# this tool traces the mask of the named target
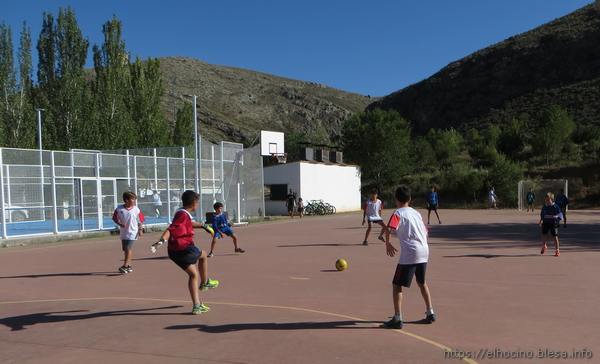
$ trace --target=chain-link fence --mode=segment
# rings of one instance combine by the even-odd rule
[[[263,215],[264,209],[262,171],[262,159],[257,148],[244,149],[242,144],[226,142],[214,144],[202,139],[199,147],[201,151],[198,166],[200,179],[196,180],[196,159],[193,147],[169,148],[153,148],[112,151],[47,151],[0,148],[0,174],[1,228],[2,238],[20,236],[113,229],[112,214],[116,206],[122,202],[122,194],[126,191],[134,191],[138,196],[137,204],[146,218],[146,224],[168,223],[175,210],[180,207],[180,197],[185,189],[201,191],[200,209],[196,212],[199,218],[203,218],[205,213],[213,211],[213,204],[218,201],[223,202],[232,220],[236,222]]]

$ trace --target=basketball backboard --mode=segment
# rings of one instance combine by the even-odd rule
[[[280,155],[285,153],[284,136],[284,132],[261,131],[261,156],[267,156]]]

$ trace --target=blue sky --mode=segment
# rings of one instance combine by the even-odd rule
[[[470,0],[371,1],[313,0],[288,1],[284,0],[221,0],[119,1],[9,0],[0,2],[0,21],[11,25],[15,39],[23,21],[30,25],[35,43],[40,30],[42,13],[46,11],[57,13],[59,7],[71,6],[76,12],[81,28],[92,44],[102,42],[101,25],[114,14],[124,22],[124,36],[129,52],[140,57],[185,56],[201,59],[210,63],[240,67],[292,78],[318,82],[349,91],[379,96],[384,95],[427,77],[449,63],[481,48],[566,14],[591,2],[591,0],[514,0],[492,1]],[[91,47],[88,61],[91,66]]]

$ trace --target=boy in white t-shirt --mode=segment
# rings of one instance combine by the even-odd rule
[[[432,307],[430,292],[425,281],[426,270],[429,252],[427,241],[427,230],[419,212],[409,206],[411,199],[410,189],[405,186],[399,186],[395,193],[396,204],[398,208],[390,218],[386,231],[386,251],[388,256],[393,257],[398,250],[390,243],[390,231],[394,230],[400,242],[400,257],[393,280],[393,300],[395,313],[392,319],[381,326],[388,328],[401,329],[403,325],[401,310],[402,292],[402,287],[410,287],[413,278],[416,274],[416,279],[427,308],[425,322],[430,324],[437,319]]]
[[[367,221],[368,225],[363,243],[363,245],[368,245],[368,238],[372,228],[372,224],[377,224],[381,226],[381,231],[378,238],[379,240],[384,241],[383,236],[386,228],[381,216],[381,212],[383,208],[383,203],[378,197],[378,191],[374,188],[371,193],[369,198],[365,204],[363,217],[362,224],[363,226]]]
[[[112,219],[119,227],[120,231],[120,237],[124,254],[124,264],[119,268],[119,272],[124,274],[134,272],[131,265],[132,257],[132,248],[134,243],[142,234],[143,228],[144,216],[135,203],[137,199],[136,193],[128,191],[123,193],[123,198],[124,204],[118,206],[114,211]]]

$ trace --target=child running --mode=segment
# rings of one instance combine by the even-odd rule
[[[434,211],[438,219],[439,224],[442,224],[437,210],[438,206],[439,200],[438,194],[435,186],[431,186],[431,190],[427,195],[427,199],[428,219],[427,223],[429,226],[430,222],[430,217],[432,210]]]
[[[238,242],[237,237],[231,227],[231,224],[228,220],[226,215],[223,210],[223,204],[217,201],[213,206],[215,211],[215,215],[213,216],[212,227],[214,231],[213,238],[211,244],[211,249],[208,255],[209,258],[214,256],[213,252],[216,244],[216,240],[224,237],[225,235],[231,237],[233,241],[235,253],[243,253],[246,251],[238,247]]]
[[[299,197],[298,200],[298,204],[297,211],[300,218],[302,218],[304,214],[304,204],[303,199]]]
[[[383,237],[385,229],[385,225],[381,216],[381,212],[383,208],[383,202],[378,199],[378,192],[375,188],[370,192],[370,197],[367,201],[365,205],[362,223],[363,226],[367,221],[368,225],[366,232],[364,240],[362,244],[366,246],[368,243],[368,238],[372,228],[372,224],[377,224],[381,226],[381,230],[378,239],[384,241]]]
[[[527,208],[527,212],[529,212],[531,210],[532,213],[534,210],[535,194],[532,189],[531,188],[527,194],[526,198],[528,206]]]
[[[539,224],[542,228],[542,245],[541,254],[543,255],[547,248],[546,239],[549,234],[552,235],[555,243],[555,252],[554,256],[557,257],[560,255],[559,248],[558,229],[563,215],[559,206],[554,203],[554,193],[548,192],[545,197],[545,205],[541,208],[540,220]]]
[[[219,281],[208,278],[208,267],[207,256],[205,252],[198,249],[195,245],[193,240],[194,236],[194,228],[205,228],[201,222],[192,221],[192,213],[198,208],[199,202],[199,196],[195,191],[187,190],[182,195],[182,203],[183,207],[176,212],[172,222],[168,228],[163,233],[159,241],[153,247],[162,245],[166,241],[168,241],[168,255],[170,259],[188,274],[188,286],[193,305],[192,310],[192,314],[197,315],[208,311],[211,309],[201,302],[199,296],[199,290],[205,290],[218,287]]]
[[[390,243],[390,231],[395,231],[400,243],[400,256],[393,280],[393,291],[394,317],[389,321],[384,323],[381,327],[397,329],[401,329],[403,325],[401,309],[402,297],[402,287],[410,287],[414,275],[426,305],[426,316],[424,320],[427,324],[435,321],[437,317],[433,310],[430,293],[425,278],[429,252],[427,240],[427,229],[419,212],[409,206],[411,199],[411,193],[409,188],[405,186],[399,186],[395,193],[395,201],[398,208],[390,218],[386,231],[386,251],[388,256],[393,257],[398,250]]]
[[[559,207],[561,210],[563,217],[563,227],[567,228],[567,212],[569,203],[569,199],[568,198],[564,192],[564,189],[560,189],[560,193],[556,198],[556,203]]]
[[[143,228],[144,216],[140,210],[136,205],[137,196],[134,192],[128,191],[123,193],[123,198],[124,204],[118,206],[114,211],[112,218],[113,222],[119,226],[121,243],[124,254],[124,260],[123,265],[117,270],[121,273],[125,274],[133,272],[131,264],[132,260],[132,250],[134,243],[143,233]]]

